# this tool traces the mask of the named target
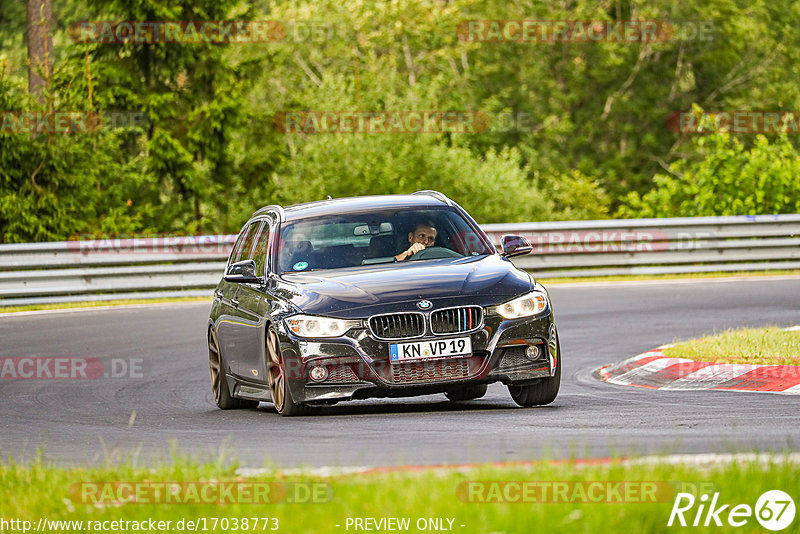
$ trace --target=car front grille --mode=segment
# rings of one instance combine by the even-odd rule
[[[469,378],[472,373],[469,358],[462,358],[460,359],[455,359],[421,362],[410,362],[396,365],[392,367],[392,381],[395,383],[420,383],[453,380]]]
[[[425,331],[425,327],[424,316],[420,313],[415,313],[404,313],[390,314],[374,316],[369,319],[369,328],[374,336],[381,339],[402,339],[422,336]]]
[[[463,306],[465,307],[452,308],[434,311],[431,315],[431,331],[435,334],[446,334],[468,332],[479,328],[482,323],[482,308],[477,306]]]

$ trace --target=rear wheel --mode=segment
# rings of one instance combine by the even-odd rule
[[[288,386],[288,379],[285,362],[281,355],[278,337],[274,330],[269,328],[267,338],[267,373],[268,381],[274,405],[279,414],[283,416],[292,416],[301,415],[305,410],[304,404],[294,402]]]
[[[235,398],[231,396],[225,376],[224,367],[221,352],[213,329],[209,329],[208,341],[209,351],[209,362],[213,392],[216,404],[219,408],[224,410],[235,409],[252,409],[258,406],[258,401],[247,400]]]
[[[508,388],[512,398],[518,405],[525,407],[544,405],[552,403],[556,398],[560,388],[561,372],[562,366],[559,343],[556,364],[556,371],[554,376],[540,379],[533,384],[521,386],[509,385]]]
[[[451,401],[464,401],[476,399],[483,397],[486,394],[488,386],[485,384],[471,384],[448,390],[450,391],[445,392],[446,397]]]

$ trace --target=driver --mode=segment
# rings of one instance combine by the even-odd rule
[[[437,234],[437,230],[431,223],[427,222],[418,222],[413,231],[408,234],[408,240],[411,245],[408,249],[394,256],[397,261],[404,261],[416,253],[428,247],[432,246],[435,242]]]

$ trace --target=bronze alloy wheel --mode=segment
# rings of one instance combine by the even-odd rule
[[[210,328],[208,336],[209,358],[209,363],[212,385],[212,389],[215,401],[218,407],[222,410],[244,408],[254,408],[258,406],[258,401],[240,399],[232,397],[229,391],[225,376],[223,363],[221,354],[214,330]]]
[[[279,414],[283,416],[292,416],[301,414],[304,410],[304,405],[301,403],[295,403],[292,398],[288,386],[288,380],[286,366],[282,359],[278,337],[274,330],[269,328],[267,338],[267,374],[268,382],[274,405]]]
[[[220,375],[221,366],[220,359],[220,354],[215,335],[213,334],[213,330],[210,330],[208,335],[209,357],[209,362],[212,386],[215,401],[218,406],[220,405],[221,394]]]

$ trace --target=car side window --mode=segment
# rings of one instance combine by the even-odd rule
[[[249,227],[242,229],[239,234],[232,248],[230,256],[229,255],[228,266],[235,262],[235,258],[238,256],[238,252],[241,248]]]
[[[250,255],[257,233],[258,228],[262,221],[256,221],[249,225],[244,236],[237,244],[231,259],[231,263],[235,263],[241,261],[249,259]]]
[[[258,237],[255,250],[253,255],[253,259],[256,264],[256,275],[260,277],[264,276],[266,261],[268,253],[271,233],[271,226],[265,222],[261,229],[260,233]]]

